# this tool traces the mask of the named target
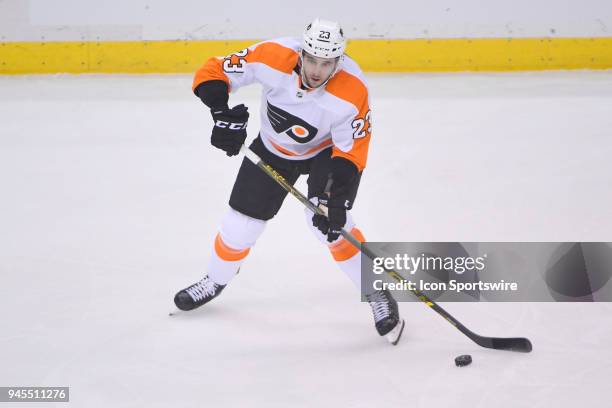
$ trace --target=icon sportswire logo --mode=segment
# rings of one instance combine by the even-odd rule
[[[274,130],[279,134],[284,133],[298,143],[306,143],[312,140],[316,136],[318,129],[308,123],[300,118],[293,115],[267,102],[267,116]]]

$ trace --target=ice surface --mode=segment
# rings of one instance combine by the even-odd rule
[[[376,335],[368,305],[361,304],[353,287],[306,227],[300,204],[289,196],[279,215],[269,225],[241,271],[219,299],[197,311],[168,318],[174,292],[200,279],[240,161],[209,146],[210,114],[190,92],[190,76],[47,76],[0,78],[0,385],[71,386],[71,407],[337,406],[368,407],[570,407],[607,402],[612,368],[611,304],[444,304],[447,309],[470,328],[483,335],[529,337],[535,346],[531,355],[481,349],[421,303],[401,304],[407,323],[402,341],[395,348]],[[374,115],[374,133],[369,160],[353,215],[370,241],[610,241],[612,229],[612,72],[499,74],[369,75]],[[258,129],[259,89],[255,86],[232,95],[232,103],[247,102],[251,111],[250,133],[253,137]],[[455,368],[453,358],[460,354],[471,354],[475,361],[467,368]]]

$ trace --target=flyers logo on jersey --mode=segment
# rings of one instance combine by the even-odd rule
[[[316,136],[318,129],[301,119],[267,102],[267,116],[274,130],[278,133],[284,133],[298,143],[306,143],[312,140]]]

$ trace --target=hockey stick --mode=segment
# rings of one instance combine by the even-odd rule
[[[508,338],[488,337],[479,335],[471,331],[440,306],[421,291],[414,289],[411,292],[420,300],[435,311],[461,332],[477,344],[483,347],[494,349],[528,353],[532,350],[532,345],[528,338]],[[298,190],[285,180],[286,179],[269,165],[262,160],[255,152],[243,145],[242,150],[247,158],[296,198],[305,206],[316,214],[327,216],[326,212],[322,209],[314,204]],[[377,257],[371,250],[364,246],[349,232],[343,229],[341,233],[344,238],[369,258],[373,259]],[[389,270],[385,269],[385,271],[398,282],[405,282],[405,279],[399,274],[393,270]]]

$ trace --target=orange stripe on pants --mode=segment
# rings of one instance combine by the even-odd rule
[[[250,248],[245,249],[241,250],[234,249],[226,245],[221,238],[220,234],[217,234],[215,241],[215,251],[218,256],[222,259],[226,261],[238,261],[243,259],[249,254]]]
[[[359,252],[359,249],[353,246],[347,239],[341,238],[338,242],[328,246],[334,259],[338,262],[347,260],[351,258]],[[351,230],[351,234],[357,238],[361,243],[365,242],[365,238],[359,229],[355,227]]]

